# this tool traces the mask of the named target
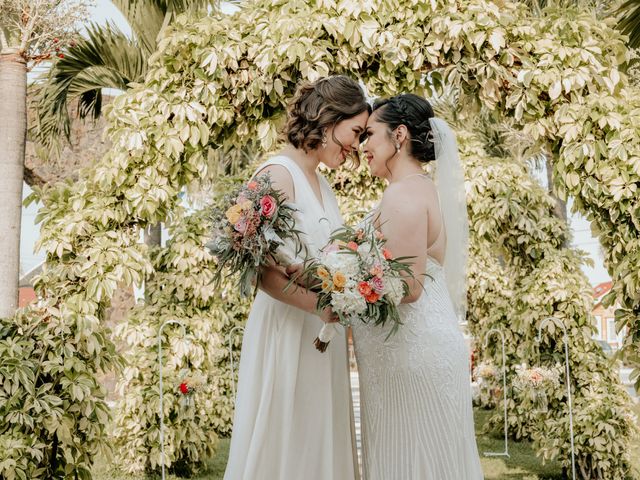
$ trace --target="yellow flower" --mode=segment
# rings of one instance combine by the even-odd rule
[[[346,277],[343,273],[338,271],[333,276],[333,282],[336,289],[341,290],[345,287],[346,283]]]
[[[242,216],[244,212],[252,210],[253,206],[253,202],[249,200],[246,200],[242,202],[234,205],[229,208],[226,212],[226,217],[230,223],[235,224],[239,221]]]
[[[328,280],[324,280],[321,286],[323,291],[330,291],[332,286],[330,281]]]
[[[330,274],[326,268],[322,266],[320,266],[319,268],[318,266],[317,273],[318,277],[324,280],[328,280],[330,278]]]
[[[241,207],[243,211],[249,211],[253,209],[253,202],[250,200],[245,200],[239,204]]]
[[[238,222],[242,215],[243,210],[241,206],[241,205],[236,204],[232,206],[226,211],[226,217],[231,224],[234,224]]]

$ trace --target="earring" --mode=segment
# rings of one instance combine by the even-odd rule
[[[327,140],[326,133],[324,133],[322,139],[322,147],[325,148],[327,147]]]
[[[400,143],[396,143],[395,145],[396,153],[400,151]]]

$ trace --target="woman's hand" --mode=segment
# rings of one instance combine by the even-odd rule
[[[287,266],[285,270],[287,275],[294,283],[307,289],[309,289],[315,286],[311,281],[312,279],[307,276],[301,276],[305,269],[303,263],[298,263]]]
[[[326,307],[321,313],[320,315],[319,315],[322,321],[326,324],[338,323],[339,322],[339,318],[337,314],[330,308],[332,307]]]

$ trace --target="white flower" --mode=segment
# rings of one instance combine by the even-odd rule
[[[346,277],[351,278],[356,277],[360,271],[358,259],[356,255],[347,254],[335,252],[331,252],[327,254],[322,262],[325,266],[332,274],[338,271],[342,272]]]
[[[388,296],[389,300],[395,305],[399,305],[404,295],[404,289],[402,281],[399,277],[391,276],[385,278],[385,283],[384,288],[383,295]]]
[[[365,313],[367,309],[367,305],[365,299],[356,290],[347,288],[342,292],[334,292],[332,296],[331,303],[334,310],[344,315],[352,317],[361,315]]]

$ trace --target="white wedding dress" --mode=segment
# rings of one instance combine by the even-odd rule
[[[260,290],[255,298],[245,329],[239,369],[239,379],[230,451],[224,480],[354,480],[359,478],[354,434],[346,337],[343,327],[324,353],[318,352],[312,343],[323,325],[319,317],[276,300]],[[327,181],[319,175],[323,206],[299,166],[288,157],[276,156],[264,163],[258,170],[268,165],[281,165],[291,173],[295,190],[296,228],[304,233],[303,239],[310,255],[317,256],[318,250],[327,244],[331,232],[343,224],[335,197]]]
[[[392,325],[382,327],[353,322],[354,344],[359,373],[362,433],[362,480],[478,480],[483,478],[475,437],[469,373],[469,352],[459,326],[444,276],[444,269],[433,257],[428,257],[424,290],[417,302],[399,306],[402,324],[397,333],[385,340]]]

